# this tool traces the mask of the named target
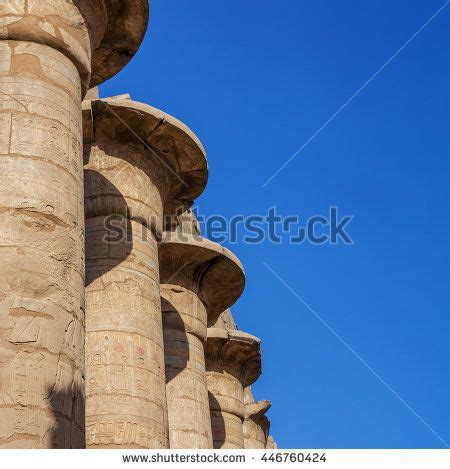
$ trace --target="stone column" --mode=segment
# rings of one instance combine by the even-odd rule
[[[229,330],[209,327],[207,334],[207,341],[205,351],[208,387],[214,445],[214,448],[233,449],[240,449],[245,447],[243,429],[243,422],[245,417],[244,388],[252,384],[257,379],[261,372],[260,340],[252,335],[236,330]]]
[[[98,100],[84,103],[85,137],[93,139],[85,145],[86,273],[86,417],[87,447],[92,448],[168,448],[168,435],[162,324],[159,279],[158,242],[162,237],[163,213],[172,214],[177,207],[186,209],[202,191],[206,183],[207,169],[204,151],[194,135],[180,122],[149,106],[134,102],[121,95],[118,99]]]
[[[220,314],[217,318],[214,323],[209,323],[209,327],[219,328],[229,330],[238,330],[238,328],[234,320],[234,318],[232,314],[230,309],[228,308]]]
[[[160,247],[161,293],[162,300],[166,381],[170,443],[170,448],[192,449],[213,448],[211,424],[205,368],[204,345],[206,340],[208,319],[213,320],[226,308],[235,302],[242,293],[245,279],[241,264],[233,254],[219,245],[190,232],[186,227],[193,227],[189,221],[182,229],[164,234]]]
[[[271,435],[269,435],[267,439],[266,448],[267,449],[277,449],[278,447],[276,443]]]
[[[244,391],[245,417],[243,428],[245,447],[247,449],[265,449],[267,445],[267,441],[269,433],[270,423],[268,418],[265,414],[271,406],[271,402],[266,400],[255,401],[250,387],[246,387]]]
[[[93,1],[9,0],[0,3],[0,327],[0,448],[76,448],[84,446],[84,240],[81,99],[88,87],[99,83],[116,73],[127,62],[138,46],[145,30],[147,2],[143,0],[132,2],[105,0]],[[122,22],[130,24],[134,19],[137,23],[135,32],[128,33]],[[124,8],[123,3],[135,4],[135,9]]]

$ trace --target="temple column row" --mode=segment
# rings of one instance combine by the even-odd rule
[[[241,263],[230,251],[200,236],[197,219],[187,208],[206,186],[207,167],[203,148],[192,132],[177,120],[149,106],[134,102],[126,94],[115,98],[86,101],[83,108],[84,128],[86,247],[86,435],[88,448],[245,448],[244,430],[246,414],[244,389],[254,382],[262,371],[259,339],[243,332],[216,327],[224,316],[222,312],[234,304],[244,289],[245,277]]]
[[[231,426],[234,430],[227,431],[225,424],[226,420],[222,414],[226,407],[220,405],[220,401],[214,397],[216,393],[222,395],[227,386],[216,385],[218,391],[210,393],[211,409],[213,425],[213,432],[216,436],[215,447],[229,447],[236,448],[236,440],[247,449],[275,449],[276,445],[269,433],[270,422],[266,414],[271,405],[270,401],[265,400],[255,401],[250,384],[255,381],[260,371],[261,359],[259,351],[259,341],[256,337],[247,335],[247,341],[237,340],[236,335],[241,334],[236,325],[231,311],[228,309],[219,316],[208,333],[214,342],[218,340],[217,336],[221,335],[224,339],[228,336],[228,340],[240,343],[239,347],[242,352],[250,347],[251,352],[245,352],[247,360],[242,361],[239,373],[234,374],[241,377],[241,383],[243,387],[243,403],[240,398],[232,406],[238,411],[233,414],[240,416],[239,420],[231,419]],[[232,439],[232,434],[239,435],[238,439]],[[239,362],[233,358],[232,362],[237,366]],[[223,366],[223,372],[227,374],[227,367]],[[240,436],[241,428],[241,421],[243,441]],[[216,378],[211,378],[212,382],[216,382]],[[213,410],[214,406],[220,410]],[[236,387],[240,392],[240,386]]]
[[[134,54],[143,38],[148,18],[148,0],[101,0],[94,2],[87,0],[36,0],[32,1],[1,1],[0,6],[0,184],[0,415],[0,448],[75,448],[84,446],[84,235],[81,101],[87,90],[116,74]]]
[[[161,286],[166,374],[166,387],[168,408],[170,448],[213,448],[213,432],[209,405],[205,358],[205,348],[208,322],[214,321],[221,312],[236,301],[243,291],[245,278],[241,264],[233,254],[219,245],[201,237],[193,228],[196,224],[192,212],[187,221],[174,231],[165,233],[160,244],[160,258]]]
[[[92,140],[85,143],[86,276],[86,438],[88,448],[165,448],[169,447],[163,332],[162,328],[159,252],[158,243],[162,237],[164,218],[175,214],[174,210],[185,210],[205,187],[207,176],[207,169],[204,151],[197,139],[186,127],[175,119],[149,106],[134,102],[123,97],[85,102],[84,121],[87,139],[90,134]]]
[[[245,447],[255,449],[265,449],[267,446],[269,434],[270,422],[268,418],[265,414],[269,409],[271,405],[271,401],[265,400],[255,401],[250,385],[244,389],[245,418],[243,428]]]
[[[213,448],[236,449],[245,448],[244,433],[245,406],[244,395],[244,388],[255,382],[261,372],[260,340],[254,336],[237,330],[229,330],[212,327],[207,332],[206,356],[207,378],[211,416],[214,440]]]
[[[255,381],[261,370],[259,339],[239,331],[228,331],[214,327],[220,320],[221,313],[238,299],[244,288],[245,278],[242,265],[230,251],[200,236],[195,216],[189,211],[177,217],[205,187],[207,175],[206,161],[203,149],[193,134],[178,121],[148,106],[131,101],[126,95],[102,100],[96,99],[84,103],[85,156],[86,271],[86,412],[87,446],[91,448],[137,447],[148,448],[244,448],[245,388]]]
[[[0,205],[1,300],[0,307],[0,447],[111,448],[243,448],[246,412],[244,391],[261,373],[259,339],[248,334],[214,327],[219,315],[237,300],[245,286],[242,265],[231,252],[189,230],[177,228],[176,215],[186,211],[205,188],[208,173],[204,149],[194,134],[183,124],[167,114],[125,97],[82,100],[88,90],[113,76],[129,61],[143,39],[148,19],[148,0],[65,0],[36,0],[27,2],[2,2],[0,6]]]

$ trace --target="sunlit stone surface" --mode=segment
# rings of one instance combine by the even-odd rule
[[[161,237],[164,213],[171,215],[172,206],[190,204],[189,197],[202,192],[206,178],[206,162],[203,150],[179,122],[148,106],[134,102],[125,96],[103,100],[84,102],[85,129],[91,129],[92,142],[86,135],[85,155],[86,271],[86,435],[88,448],[168,448],[168,432],[160,290],[159,280],[158,241]],[[180,173],[190,184],[187,190],[179,187]],[[174,199],[173,193],[184,200]]]
[[[167,391],[170,444],[171,448],[213,448],[213,442],[205,367],[204,346],[206,341],[208,320],[215,319],[222,310],[235,302],[242,292],[244,284],[244,274],[240,262],[226,249],[201,237],[195,216],[189,211],[179,217],[174,231],[165,232],[160,245],[161,292],[162,300]],[[219,284],[222,292],[217,292]]]
[[[261,374],[260,340],[239,330],[229,309],[243,293],[245,278],[241,263],[230,251],[200,235],[199,224],[190,208],[207,184],[208,172],[205,151],[195,134],[180,121],[150,106],[132,101],[128,94],[100,100],[97,86],[118,73],[136,53],[147,29],[149,0],[2,0],[0,4],[0,448],[276,448],[269,432],[268,401],[255,401],[249,387]]]

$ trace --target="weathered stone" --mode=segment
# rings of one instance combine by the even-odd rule
[[[216,320],[211,326],[212,327],[216,328],[220,328],[228,330],[238,330],[238,328],[235,322],[230,309],[228,308],[219,315]]]
[[[253,394],[250,385],[244,389],[245,419],[243,425],[244,444],[246,449],[257,449],[266,448],[268,443],[268,435],[270,426],[270,422],[265,414],[271,405],[271,402],[266,400],[258,401],[254,400]],[[218,317],[213,327],[226,330],[237,331],[237,327],[230,309],[227,309]]]
[[[166,231],[174,231],[179,233],[183,233],[195,235],[200,235],[200,226],[197,218],[192,210],[188,209],[182,213],[175,216],[166,218]]]
[[[0,434],[0,447],[15,448],[84,447],[84,370],[83,346],[84,324],[84,235],[82,165],[80,79],[75,65],[59,51],[42,44],[22,41],[0,41],[0,214],[0,253],[1,259],[0,292],[0,401],[1,405]]]
[[[86,94],[85,99],[87,101],[98,99],[99,99],[99,89],[98,87],[94,87],[94,88],[89,89]]]
[[[210,409],[211,413],[212,429],[214,448],[221,448],[228,449],[245,447],[243,429],[243,422],[245,417],[244,388],[255,382],[261,372],[260,340],[252,335],[240,331],[215,328],[208,328],[205,352]]]
[[[146,31],[148,20],[148,0],[32,0],[15,0],[0,2],[0,40],[6,40],[40,44],[61,52],[74,64],[78,71],[84,93],[88,88],[98,85],[118,73],[129,61],[138,49]]]
[[[266,448],[270,425],[269,420],[265,414],[271,406],[271,402],[266,400],[255,401],[250,387],[246,387],[244,391],[245,417],[243,428],[245,447],[247,449],[262,449]]]
[[[150,106],[133,102],[127,93],[100,101],[97,86],[120,71],[136,52],[144,36],[148,20],[148,0],[0,0],[0,252],[2,261],[0,274],[0,448],[77,448],[87,446],[91,448],[167,448],[219,448],[276,448],[269,434],[268,401],[254,402],[249,385],[256,380],[262,368],[258,338],[238,331],[229,308],[240,296],[246,283],[241,263],[230,251],[201,237],[199,224],[190,207],[206,186],[208,171],[204,149],[195,135],[183,123]]]
[[[150,107],[121,97],[84,103],[85,126],[95,138],[85,144],[86,271],[86,370],[87,376],[86,409],[87,447],[122,447],[163,448],[168,446],[164,359],[157,240],[161,238],[164,213],[173,214],[177,206],[187,208],[203,189],[207,178],[205,153],[191,132],[175,119]]]
[[[277,449],[278,447],[276,443],[271,435],[269,435],[267,441],[266,449]]]
[[[170,283],[178,283],[188,285],[187,287],[198,294],[208,311],[208,325],[215,323],[219,315],[239,298],[243,291],[245,283],[245,277],[242,265],[236,256],[227,249],[205,238],[187,233],[165,232],[160,245],[160,256],[168,260],[161,263],[161,278],[172,279]]]
[[[1,255],[0,344],[0,402],[1,406],[0,447],[43,447],[72,448],[84,446],[84,240],[81,98],[88,88],[115,74],[130,58],[139,45],[146,28],[148,5],[147,0],[101,0],[94,2],[87,0],[12,0],[0,2],[0,176],[0,251]]]
[[[199,236],[200,231],[197,220],[190,210],[174,219],[173,232],[165,232],[160,243],[160,264],[164,338],[170,444],[171,448],[212,448],[213,444],[206,378],[204,350],[204,343],[206,339],[208,316],[214,318],[224,306],[230,306],[241,294],[245,279],[241,264],[229,251]],[[221,277],[220,289],[216,282]]]
[[[161,290],[163,321],[165,364],[170,448],[212,448],[211,423],[210,419],[207,393],[203,344],[206,337],[206,327],[207,315],[205,307],[194,292],[179,286],[170,284],[161,284]]]

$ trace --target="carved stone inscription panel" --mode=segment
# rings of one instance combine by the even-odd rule
[[[86,428],[87,447],[92,448],[163,448],[168,446],[163,343],[156,241],[152,233],[139,223],[128,220],[128,236],[117,242],[105,242],[104,233],[105,221],[103,216],[86,220],[87,246],[86,332]]]
[[[77,69],[62,53],[41,44],[3,40],[0,44],[0,328],[0,447],[16,448],[78,448],[84,446],[84,224],[83,201],[80,83]]]
[[[212,437],[206,378],[204,350],[204,341],[206,337],[206,311],[204,306],[193,292],[181,287],[162,284],[161,288],[164,331],[164,344],[166,375],[166,386],[169,426],[170,448],[186,449],[212,448]]]

